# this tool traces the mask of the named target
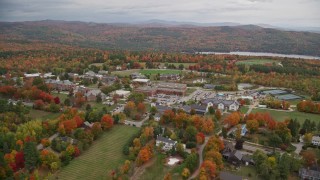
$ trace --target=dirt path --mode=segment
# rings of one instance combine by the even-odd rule
[[[145,169],[153,165],[154,163],[157,159],[156,155],[155,157],[154,157],[149,161],[143,165],[135,169],[134,173],[131,177],[130,180],[139,180],[141,176],[145,171]]]

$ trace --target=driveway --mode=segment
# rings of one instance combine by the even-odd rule
[[[144,119],[140,121],[133,121],[125,120],[125,124],[128,125],[133,125],[137,127],[141,127],[144,123],[146,121],[149,119],[149,112]]]

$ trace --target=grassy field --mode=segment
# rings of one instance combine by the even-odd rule
[[[247,113],[249,109],[249,106],[243,106],[240,108],[240,112],[243,113]]]
[[[137,72],[141,71],[139,70],[141,69],[132,69],[130,70],[119,71],[115,71],[111,72],[112,75],[116,75],[125,77],[129,77],[132,73]]]
[[[313,114],[300,112],[297,111],[289,112],[278,111],[269,109],[261,109],[257,108],[252,110],[253,113],[258,112],[269,112],[274,119],[278,121],[283,121],[290,118],[295,119],[296,119],[301,123],[302,123],[306,120],[304,119],[309,119],[313,121],[319,121],[320,119],[320,115]]]
[[[153,75],[160,73],[161,74],[180,74],[181,72],[181,70],[177,70],[165,69],[147,69],[145,70],[140,70],[141,75],[142,74],[146,74]]]
[[[163,154],[159,154],[154,158],[157,158],[155,162],[149,167],[146,168],[144,172],[139,179],[142,180],[162,180],[167,173],[170,172],[171,172],[173,179],[181,179],[180,176],[180,174],[172,174],[175,172],[172,172],[174,169],[178,167],[178,165],[174,166],[171,167],[164,164],[164,161],[166,157],[167,156]]]
[[[59,97],[61,103],[63,103],[65,100],[66,98],[67,100],[68,96],[67,94],[59,93],[52,93],[52,94],[55,98],[56,96]]]
[[[32,119],[39,119],[41,120],[54,119],[60,116],[61,113],[56,113],[48,112],[40,110],[31,109],[29,115]]]
[[[122,148],[123,146],[131,136],[132,134],[136,133],[139,129],[134,127],[128,126],[115,126],[112,130],[103,134],[101,138],[94,142],[94,144],[85,152],[77,158],[71,161],[71,163],[65,167],[64,167],[55,175],[57,179],[66,180],[89,179],[94,180],[98,179],[99,180],[110,179],[109,175],[110,171],[114,169],[120,165],[126,160],[126,156],[122,154]]]
[[[270,63],[278,63],[280,62],[275,60],[269,59],[252,59],[248,60],[240,61],[236,62],[237,66],[239,64],[254,65],[262,65]]]
[[[169,63],[167,64],[172,64],[176,66],[178,68],[180,64],[183,64],[184,68],[189,68],[190,65],[194,65],[197,63]],[[140,62],[140,63],[144,68],[146,63],[145,62]],[[161,66],[164,66],[166,64],[164,63],[160,63]]]

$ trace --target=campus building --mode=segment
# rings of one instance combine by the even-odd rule
[[[187,86],[186,84],[172,83],[165,82],[161,82],[156,85],[152,86],[144,86],[136,88],[135,91],[136,92],[142,93],[148,96],[152,96],[156,94],[160,94],[175,95],[183,96],[186,94]]]

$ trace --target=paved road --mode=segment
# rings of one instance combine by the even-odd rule
[[[133,121],[125,120],[125,124],[128,125],[135,125],[137,127],[141,127],[144,123],[146,121],[149,119],[149,112],[144,119],[140,121]]]
[[[247,114],[247,115],[251,113],[252,109],[258,105],[259,103],[259,101],[258,100],[254,100],[253,104],[249,106],[249,108],[246,114]]]
[[[205,142],[200,146],[198,150],[199,156],[199,164],[197,170],[192,174],[193,175],[189,177],[188,180],[195,179],[198,175],[200,171],[200,166],[202,165],[203,161],[203,151],[208,141],[211,136],[210,137],[208,136],[206,137],[205,138]]]
[[[292,143],[292,145],[296,147],[295,153],[299,155],[301,151],[304,144],[303,142],[298,142],[300,143]]]
[[[59,133],[55,133],[55,134],[49,137],[49,140],[50,142],[57,137],[58,137]],[[41,143],[37,145],[37,149],[39,150],[43,149],[43,145]]]

